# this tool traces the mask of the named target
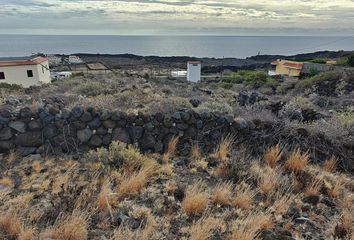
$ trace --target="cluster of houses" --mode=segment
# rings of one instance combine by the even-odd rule
[[[27,87],[35,85],[40,85],[44,83],[50,83],[52,78],[66,78],[75,73],[88,73],[99,74],[112,72],[111,70],[102,63],[86,63],[76,56],[70,56],[65,60],[68,62],[69,70],[61,72],[50,72],[49,63],[54,65],[63,61],[62,57],[53,55],[48,57],[42,56],[23,57],[11,58],[0,58],[0,83],[5,82],[11,84],[18,84]],[[330,61],[325,64],[320,64],[308,62],[299,62],[279,59],[271,63],[272,69],[267,73],[271,76],[284,75],[297,78],[302,74],[308,73],[314,69],[320,72],[333,70],[335,61]],[[200,61],[187,61],[187,71],[172,71],[170,76],[177,78],[183,78],[193,82],[197,82],[201,81],[201,69],[202,69]]]

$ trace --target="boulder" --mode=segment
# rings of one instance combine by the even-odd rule
[[[50,139],[54,137],[59,134],[59,130],[54,126],[53,125],[49,125],[43,128],[43,134],[45,138]]]
[[[72,109],[71,114],[74,118],[80,118],[84,112],[84,111],[83,107],[79,106],[76,106]]]
[[[33,120],[29,122],[28,125],[29,129],[32,130],[38,130],[42,128],[42,124],[40,120]]]
[[[189,101],[195,109],[197,107],[201,104],[201,101],[198,99],[190,99]]]
[[[1,149],[5,150],[9,150],[13,148],[13,142],[11,141],[0,141],[0,151]]]
[[[85,143],[89,141],[93,134],[92,130],[91,130],[87,128],[85,129],[84,129],[77,131],[77,136],[80,141],[80,142]]]
[[[93,129],[96,129],[100,127],[102,123],[99,117],[94,118],[92,121],[91,120],[88,124],[88,126]]]
[[[30,132],[22,133],[17,136],[15,140],[15,144],[18,146],[27,147],[38,147],[42,145],[42,133],[39,131],[33,131],[35,132]]]
[[[103,126],[106,128],[111,129],[115,128],[116,124],[114,121],[110,120],[106,120],[104,121],[103,122]]]
[[[101,138],[97,135],[93,135],[88,143],[89,146],[94,147],[99,147],[101,146],[103,142]]]
[[[9,123],[9,127],[21,133],[24,133],[26,130],[26,124],[24,122],[18,121],[13,121]]]
[[[3,128],[0,132],[0,139],[1,141],[6,140],[7,140],[11,139],[13,135],[12,132],[11,128],[7,127]]]
[[[81,115],[80,120],[84,122],[89,122],[93,119],[91,113],[89,112],[85,112]]]
[[[112,140],[115,141],[119,141],[127,143],[130,143],[130,139],[128,131],[126,129],[122,128],[118,127],[120,128],[115,128],[112,133]]]
[[[22,118],[26,118],[24,119],[29,118],[32,116],[32,112],[30,108],[26,107],[24,109],[23,107],[20,111],[20,117]]]

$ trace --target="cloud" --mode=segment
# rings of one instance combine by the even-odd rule
[[[197,34],[203,29],[208,34],[220,34],[223,28],[223,34],[231,33],[235,35],[234,29],[249,29],[250,33],[258,33],[256,29],[260,27],[271,30],[278,29],[278,33],[285,33],[298,32],[298,29],[304,29],[304,33],[308,33],[307,29],[324,29],[330,34],[333,29],[339,29],[343,28],[354,29],[354,0],[319,0],[315,1],[307,0],[284,0],[280,2],[276,0],[145,0],[0,0],[0,15],[5,19],[0,22],[0,29],[4,32],[10,32],[14,29],[27,28],[44,33],[52,28],[64,33],[66,28],[68,33],[75,29],[83,29],[90,34],[105,32],[113,34],[130,33],[153,33],[169,34],[176,29],[182,33],[192,34],[194,31],[185,29],[194,29]],[[31,26],[33,22],[37,23]]]

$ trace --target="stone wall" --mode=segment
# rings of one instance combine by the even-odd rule
[[[24,108],[16,112],[12,112],[4,110],[0,110],[0,152],[4,153],[10,150],[16,150],[25,155],[34,153],[47,154],[53,154],[83,152],[90,149],[108,145],[113,141],[117,140],[138,146],[142,151],[163,152],[169,140],[174,136],[180,136],[180,151],[187,154],[187,150],[193,143],[198,142],[205,151],[209,151],[214,148],[222,135],[246,131],[250,124],[243,120],[235,120],[233,116],[225,116],[214,113],[197,113],[191,110],[186,110],[169,114],[158,113],[153,115],[134,114],[130,115],[119,111],[100,110],[88,107],[86,109],[80,106],[76,106],[71,110],[52,107],[46,107],[33,112],[28,108]]]

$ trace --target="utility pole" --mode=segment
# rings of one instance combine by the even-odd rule
[[[224,61],[224,57],[223,55],[221,67],[220,78],[221,83],[223,79],[223,71]]]

